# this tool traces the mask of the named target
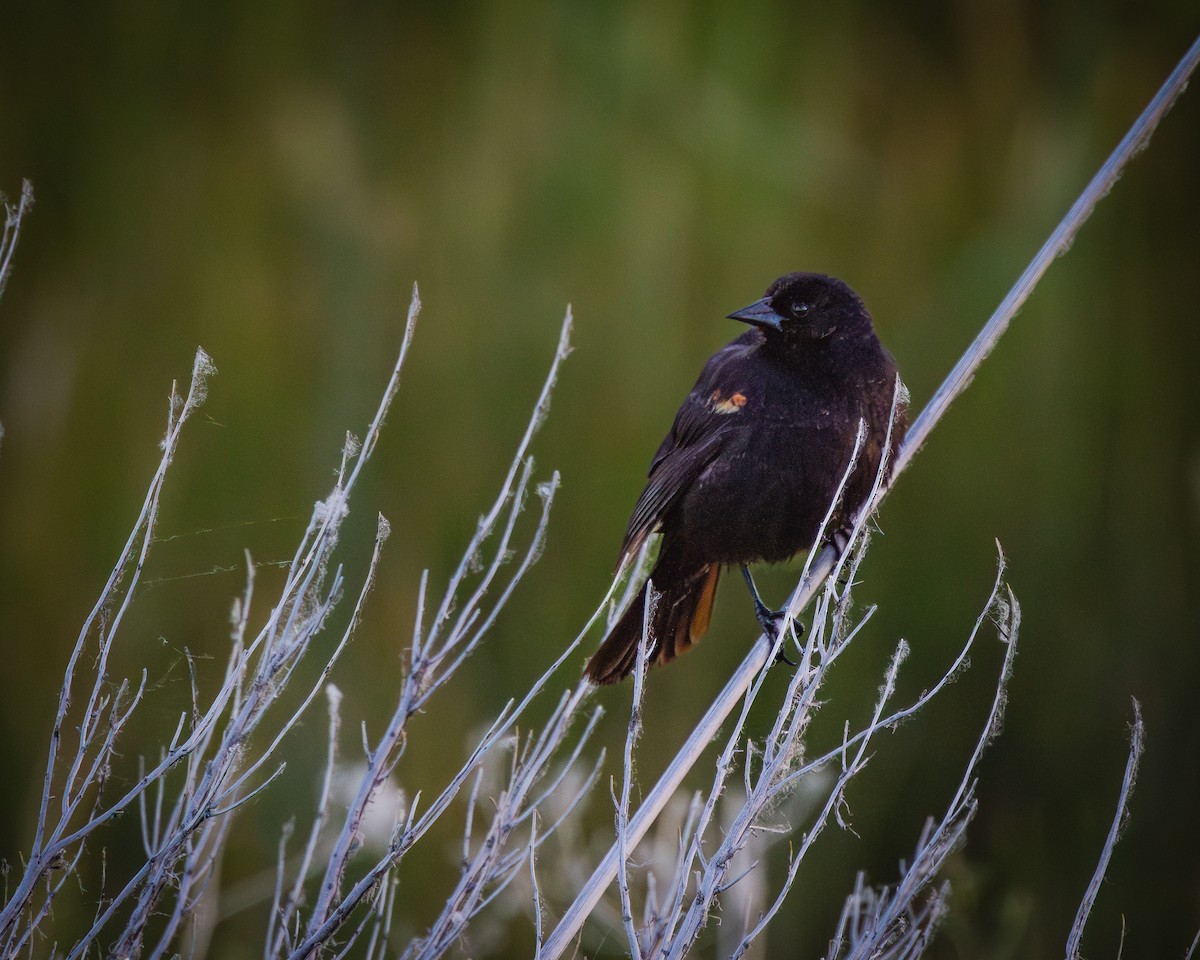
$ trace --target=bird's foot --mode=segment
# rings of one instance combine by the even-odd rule
[[[779,637],[779,633],[782,625],[787,618],[787,610],[781,610],[773,611],[760,602],[756,604],[755,615],[768,641],[774,644]],[[775,658],[775,663],[783,663],[793,667],[798,666],[785,653],[783,643],[780,643]],[[804,625],[792,619],[791,626],[797,637],[802,636],[804,632]]]
[[[771,610],[761,599],[747,565],[741,564],[741,570],[752,597],[756,617],[768,641],[774,645],[779,638],[781,627],[787,618],[787,610]],[[786,656],[782,640],[778,645],[775,662],[782,662],[794,667],[798,666]],[[804,633],[804,626],[793,618],[791,625],[794,636],[799,637]]]

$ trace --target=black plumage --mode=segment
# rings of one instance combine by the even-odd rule
[[[638,552],[648,536],[661,531],[662,541],[650,579],[660,595],[650,625],[652,663],[667,663],[698,641],[707,629],[722,566],[783,561],[812,545],[852,456],[860,419],[868,430],[856,466],[826,531],[829,536],[847,527],[869,494],[880,465],[898,373],[892,357],[880,343],[862,300],[842,280],[819,274],[791,273],[773,282],[762,299],[730,316],[753,326],[710,358],[651,463],[648,482],[633,511],[621,550],[621,563]],[[646,586],[614,624],[585,671],[595,684],[617,682],[632,671],[642,630]],[[905,420],[902,406],[891,434],[893,452],[903,436]]]

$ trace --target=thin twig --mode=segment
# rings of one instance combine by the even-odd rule
[[[0,204],[3,208],[5,217],[3,231],[0,235],[0,297],[2,297],[11,269],[12,259],[17,246],[24,217],[32,206],[34,200],[31,182],[23,179],[21,196],[15,205],[9,203],[2,193],[0,196]]]
[[[1116,809],[1099,861],[1082,899],[1068,938],[1066,954],[1068,960],[1079,960],[1083,934],[1115,848],[1128,817],[1128,801],[1135,784],[1140,759],[1144,749],[1144,726],[1139,702],[1133,698],[1132,703],[1134,717],[1130,732],[1130,747]]]
[[[630,799],[634,777],[633,753],[642,729],[644,687],[651,639],[650,625],[655,604],[659,599],[653,590],[647,590],[643,607],[642,627],[637,652],[633,677],[633,695],[623,754],[621,791],[616,806],[616,847],[621,866],[617,877],[622,919],[632,960],[642,960],[642,951],[635,928],[627,868],[629,852],[636,839],[631,841],[629,834],[629,819]]]

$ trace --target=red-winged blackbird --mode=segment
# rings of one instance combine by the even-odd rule
[[[812,545],[851,459],[860,420],[865,421],[867,433],[856,466],[826,531],[829,536],[846,528],[869,494],[880,465],[896,383],[896,363],[874,333],[869,313],[858,296],[842,280],[819,274],[791,273],[773,282],[762,299],[728,316],[753,326],[710,358],[651,463],[648,482],[633,511],[621,550],[621,563],[636,554],[651,533],[663,534],[658,557],[649,579],[660,594],[650,622],[650,663],[667,663],[692,646],[706,633],[722,565],[739,564],[753,593],[757,617],[769,636],[776,617],[759,599],[746,565],[755,561],[781,562]],[[642,633],[645,587],[613,626],[585,671],[597,685],[619,681],[632,671]],[[891,435],[892,453],[902,438],[906,421],[901,407]]]

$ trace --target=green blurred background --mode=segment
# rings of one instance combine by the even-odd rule
[[[568,300],[576,312],[575,345],[537,450],[540,475],[563,472],[546,554],[482,650],[417,725],[400,778],[409,788],[436,783],[482,723],[533,679],[580,626],[601,594],[649,458],[706,356],[737,332],[723,317],[791,268],[831,271],[865,298],[920,407],[1194,36],[1200,21],[1193,3],[554,4],[479,1],[432,4],[10,4],[0,27],[0,186],[12,199],[27,176],[38,193],[0,311],[0,615],[5,663],[0,672],[0,856],[15,863],[26,846],[56,690],[75,633],[123,542],[157,458],[171,378],[186,379],[198,344],[221,369],[169,478],[157,550],[124,642],[122,669],[149,662],[156,702],[125,754],[152,751],[186,692],[181,648],[220,658],[245,546],[262,564],[287,559],[314,500],[326,493],[345,429],[362,431],[390,370],[414,279],[426,306],[404,382],[342,546],[351,574],[362,571],[377,510],[394,526],[365,624],[339,672],[352,753],[360,719],[378,729],[393,700],[421,568],[444,580],[500,479],[536,394]],[[826,734],[864,715],[897,637],[914,646],[900,695],[919,693],[951,659],[990,589],[998,537],[1025,617],[1005,731],[981,766],[980,814],[950,868],[954,907],[933,956],[996,958],[1058,955],[1111,818],[1126,752],[1131,695],[1143,703],[1149,743],[1129,821],[1084,946],[1094,956],[1125,956],[1181,956],[1200,923],[1200,720],[1197,716],[1200,510],[1200,242],[1200,92],[1184,98],[1034,297],[887,503],[858,597],[882,607],[829,691]],[[767,956],[820,956],[857,868],[883,883],[911,851],[924,816],[944,810],[990,702],[1000,645],[985,640],[970,673],[922,716],[888,739],[850,796],[856,833],[828,833],[770,933]],[[728,579],[712,633],[698,652],[652,677],[641,773],[647,786],[755,633],[740,583]],[[245,811],[225,879],[234,884],[272,856],[280,822],[309,809],[324,724],[313,720],[286,784]],[[402,878],[403,930],[420,932],[453,880],[453,823]],[[261,915],[248,910],[218,928],[219,956],[258,955]],[[603,690],[605,744],[620,742],[629,689]],[[464,951],[527,954],[529,918],[516,916],[509,936]],[[599,789],[586,828],[602,845],[612,817]],[[114,863],[137,854],[132,822],[108,842]],[[781,598],[796,574],[789,568],[762,576],[770,596]]]

